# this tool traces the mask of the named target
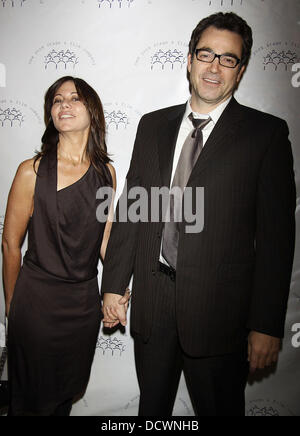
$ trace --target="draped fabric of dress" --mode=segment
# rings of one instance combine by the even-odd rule
[[[92,164],[85,174],[78,181],[67,187],[57,191],[57,148],[41,159],[36,180],[34,200],[34,211],[28,227],[28,247],[15,288],[9,316],[8,339],[9,361],[9,376],[11,384],[11,409],[14,414],[35,413],[44,415],[51,414],[58,405],[84,392],[89,378],[102,316],[97,276],[97,267],[104,230],[106,222],[97,222],[96,209],[102,200],[96,200],[96,192],[104,184]]]

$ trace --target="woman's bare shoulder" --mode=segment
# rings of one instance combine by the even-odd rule
[[[15,178],[16,181],[20,183],[25,183],[26,185],[35,183],[37,172],[41,158],[37,159],[35,163],[35,158],[30,158],[20,163],[17,170]]]
[[[38,158],[35,162],[35,158],[32,158],[25,160],[19,164],[18,170],[17,170],[21,175],[29,177],[33,173],[37,172],[40,162],[41,158]]]

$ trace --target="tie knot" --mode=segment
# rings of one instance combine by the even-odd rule
[[[193,139],[194,138],[196,134],[197,131],[201,130],[211,121],[211,117],[209,117],[206,119],[202,119],[194,118],[192,113],[190,113],[189,118],[193,125],[195,129],[192,134]]]

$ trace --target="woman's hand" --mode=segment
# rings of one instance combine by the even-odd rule
[[[129,301],[132,295],[128,287],[124,295],[121,298],[119,294],[107,293],[104,294],[102,311],[104,316],[103,323],[104,327],[112,328],[121,323],[121,325],[126,326],[127,324],[127,313]]]

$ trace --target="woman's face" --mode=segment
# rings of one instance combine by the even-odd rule
[[[90,115],[84,103],[80,100],[73,81],[66,81],[57,90],[53,99],[51,111],[51,116],[55,127],[60,133],[75,132],[81,132],[90,128]]]

